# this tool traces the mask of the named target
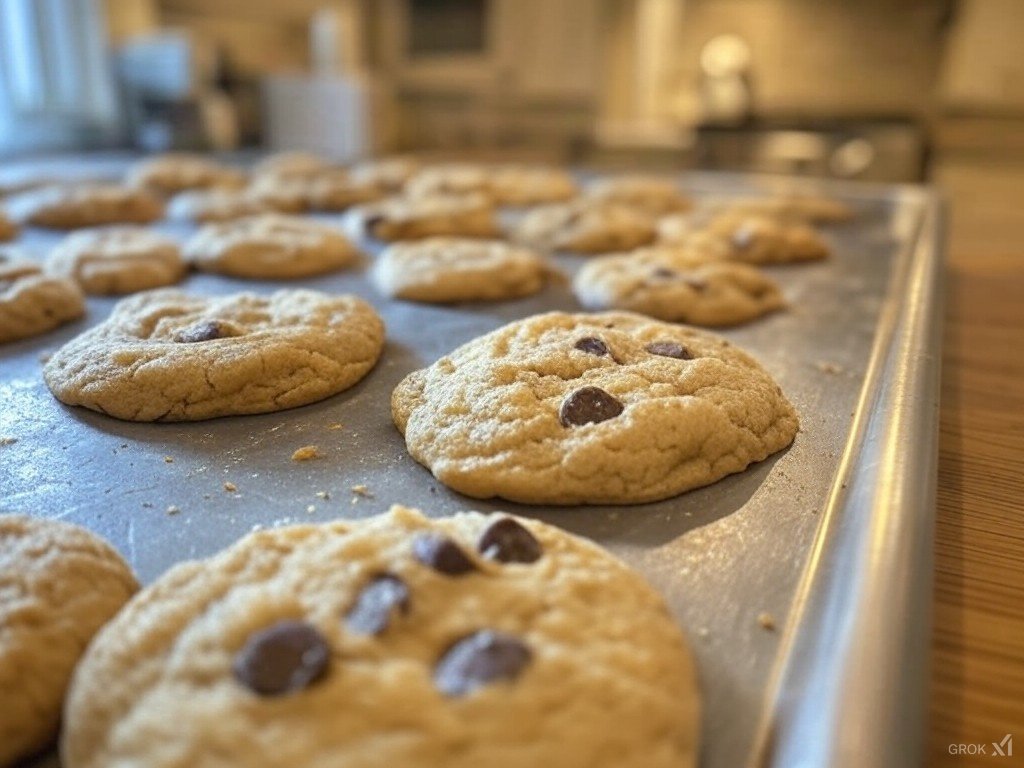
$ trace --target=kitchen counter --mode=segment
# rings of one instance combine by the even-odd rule
[[[976,158],[939,160],[936,177],[949,199],[951,210],[941,408],[929,746],[927,766],[994,765],[992,744],[1014,734],[1017,765],[1024,761],[1024,703],[1024,382],[1024,164]],[[954,755],[960,744],[983,744],[987,755]]]

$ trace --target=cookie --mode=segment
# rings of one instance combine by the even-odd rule
[[[309,183],[306,175],[294,173],[286,176],[264,175],[256,178],[245,190],[245,195],[266,209],[272,211],[291,214],[307,212],[310,208]]]
[[[330,166],[327,160],[319,155],[305,151],[283,151],[267,156],[255,164],[252,170],[253,176],[269,176],[286,177],[290,175],[304,175],[319,171]]]
[[[569,203],[551,204],[534,208],[527,212],[513,228],[512,233],[515,239],[545,250],[568,251],[585,254],[628,250],[651,243],[656,237],[656,223],[653,218],[636,209],[621,205],[599,204],[587,201],[575,201]]]
[[[410,178],[419,170],[420,163],[412,157],[400,156],[395,156],[365,161],[357,164],[350,169],[350,174],[354,181],[379,188],[385,194],[395,194],[401,191]]]
[[[120,226],[80,231],[69,235],[52,251],[47,260],[48,272],[74,280],[88,295],[117,295],[170,285],[179,282],[184,276],[186,268],[178,243],[171,238],[154,231],[139,227]]]
[[[15,222],[10,219],[3,210],[0,210],[0,243],[12,240],[16,238],[19,230]]]
[[[548,271],[544,260],[532,250],[500,241],[448,238],[432,238],[420,241],[395,244],[387,248],[374,265],[373,278],[378,289],[387,296],[425,302],[495,301],[523,297],[537,292],[543,287]]]
[[[589,198],[602,202],[625,205],[639,209],[653,215],[661,215],[688,210],[694,206],[692,200],[682,192],[674,181],[659,176],[624,175],[599,179],[588,185],[586,192]]]
[[[523,206],[566,201],[575,197],[578,191],[576,183],[570,174],[562,170],[554,168],[509,165],[496,167],[490,176],[488,191],[492,199],[499,205],[514,206]]]
[[[659,222],[659,243],[677,245],[703,254],[710,258],[764,265],[820,260],[829,256],[829,244],[811,227],[804,224],[783,222],[766,217],[722,212],[708,220],[695,223],[684,217],[666,217]]]
[[[426,167],[412,175],[404,186],[404,195],[411,197],[461,195],[479,194],[489,197],[490,189],[490,171],[486,166],[467,163],[445,163]]]
[[[202,223],[221,222],[272,211],[271,206],[242,190],[234,190],[215,188],[211,189],[185,191],[174,196],[167,205],[167,218],[175,220]]]
[[[65,695],[76,663],[95,633],[126,603],[139,587],[128,565],[108,543],[82,528],[53,520],[16,516],[0,515],[0,765],[10,765],[45,748],[57,735]]]
[[[315,211],[334,212],[344,211],[353,206],[377,200],[385,196],[383,188],[372,181],[359,178],[342,169],[320,170],[308,177],[306,194],[309,208]]]
[[[276,214],[266,214],[222,223],[206,224],[185,246],[185,256],[197,269],[238,277],[262,279],[287,279],[323,274],[350,266],[357,261],[358,252],[349,240],[336,229],[307,219]]]
[[[441,236],[491,238],[499,235],[500,231],[493,206],[489,199],[481,195],[425,195],[421,197],[398,197],[385,199],[356,209],[355,216],[365,234],[380,240],[395,241]]]
[[[852,208],[845,203],[831,198],[806,195],[780,195],[775,197],[751,198],[717,201],[710,203],[709,207],[719,212],[740,215],[763,216],[791,223],[826,224],[842,223],[855,217]]]
[[[179,192],[192,189],[219,188],[240,188],[246,184],[246,174],[238,169],[227,166],[201,155],[189,153],[168,153],[139,161],[130,169],[126,177],[126,182],[131,186],[144,188],[165,196],[171,196]]]
[[[45,381],[57,399],[129,421],[191,421],[230,415],[275,412],[322,400],[354,385],[373,368],[383,349],[384,333],[382,321],[367,303],[351,295],[330,295],[308,290],[280,290],[267,297],[244,293],[222,297],[193,296],[171,289],[160,289],[121,300],[107,320],[66,344],[51,357],[44,369]]]
[[[523,768],[691,768],[696,764],[700,701],[687,642],[660,597],[636,572],[596,545],[547,524],[500,514],[463,513],[435,520],[398,505],[387,514],[360,521],[294,526],[255,532],[205,561],[180,564],[145,589],[94,640],[77,670],[68,699],[61,747],[65,768],[205,767],[229,763],[240,768],[291,766],[400,766],[404,768]]]
[[[392,394],[392,414],[412,456],[451,489],[475,498],[497,497],[530,504],[636,504],[664,499],[723,478],[790,445],[799,426],[795,411],[771,377],[751,357],[717,336],[691,328],[661,322],[630,313],[569,314],[553,312],[514,322],[464,345],[427,368],[413,372],[398,385]]]
[[[13,248],[0,249],[0,344],[34,336],[47,332],[63,324],[84,316],[86,309],[82,290],[73,282],[65,278],[44,274],[38,264],[25,258]]]
[[[777,283],[759,270],[748,265],[705,259],[691,253],[656,247],[590,260],[575,276],[572,287],[581,305],[592,310],[618,309],[636,312],[662,320],[706,326],[728,326],[748,322],[785,306],[785,301]]]
[[[164,208],[162,201],[147,191],[105,183],[83,183],[67,185],[56,185],[18,195],[9,206],[15,218],[25,224],[38,227],[57,229],[72,229],[121,223],[148,223],[158,220],[163,216]]]

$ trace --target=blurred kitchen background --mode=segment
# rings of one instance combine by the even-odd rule
[[[916,181],[934,176],[938,163],[1024,163],[1024,0],[412,0],[3,0],[0,4],[0,158],[89,147],[131,147],[138,150],[263,148],[316,150],[342,160],[393,151],[494,155],[611,166],[748,170],[887,181]]]

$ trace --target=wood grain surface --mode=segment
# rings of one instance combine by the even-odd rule
[[[927,766],[1024,766],[1024,164],[968,160],[939,162],[937,178],[949,198],[951,210],[940,436],[930,731]],[[993,742],[1001,742],[1008,733],[1015,737],[1013,757],[995,756]],[[968,745],[983,745],[986,754],[962,754]]]

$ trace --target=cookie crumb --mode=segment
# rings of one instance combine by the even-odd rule
[[[773,631],[776,629],[776,625],[774,617],[769,612],[761,612],[757,618],[758,624],[767,631]]]
[[[343,424],[339,422],[334,422],[327,425],[327,429],[332,430],[340,430],[344,428]]]
[[[224,490],[228,492],[232,492],[232,493],[237,491],[237,486],[233,483],[229,481],[224,481],[223,486]]]
[[[149,509],[153,508],[153,504],[149,502],[143,502],[142,505],[143,508]]]
[[[178,506],[174,505],[169,505],[166,510],[166,515],[175,515],[179,514],[181,510]]]
[[[364,483],[351,486],[350,490],[356,495],[365,498],[374,498],[374,495]]]
[[[312,504],[311,504],[307,506],[306,511],[309,514],[314,514],[316,510],[316,506]]]
[[[699,637],[703,639],[707,638],[710,634],[709,628],[705,627],[699,627],[696,632]]]
[[[0,446],[7,446],[12,445],[18,442],[18,438],[10,436],[0,436]]]
[[[305,461],[320,458],[320,454],[318,446],[314,445],[307,445],[294,451],[291,457],[292,461]]]
[[[167,463],[174,463],[174,458],[168,455],[163,457],[164,462]]]
[[[326,491],[318,491],[315,495],[319,498],[325,500],[329,500],[331,495]]]
[[[843,372],[843,368],[839,365],[833,362],[825,361],[820,361],[816,363],[816,367],[823,373],[835,375]]]

